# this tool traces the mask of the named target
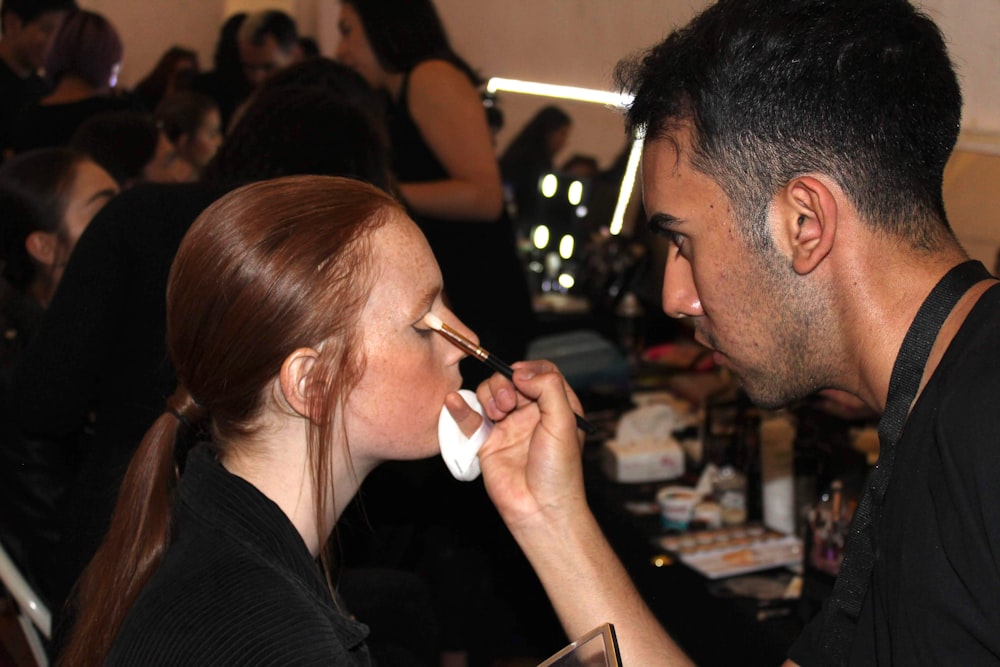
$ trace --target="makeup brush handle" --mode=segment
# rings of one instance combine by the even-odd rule
[[[512,379],[513,370],[508,364],[490,355],[483,360],[485,364],[509,379]],[[584,431],[587,435],[592,435],[596,433],[596,428],[582,417],[574,413],[576,421],[577,427]]]

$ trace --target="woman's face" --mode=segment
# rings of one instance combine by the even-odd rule
[[[177,147],[169,140],[164,132],[159,132],[155,151],[149,162],[144,167],[139,180],[158,183],[181,183],[195,180],[197,175],[193,166],[186,161],[180,158]]]
[[[363,24],[359,15],[352,5],[343,3],[340,10],[339,29],[341,37],[335,55],[336,59],[360,74],[373,89],[384,89],[386,72],[378,61],[376,55],[371,46]]]
[[[65,247],[67,257],[90,222],[100,210],[119,190],[117,183],[108,172],[91,160],[87,159],[80,162],[77,166],[75,175],[68,190],[62,228],[59,235]]]
[[[351,456],[356,467],[360,470],[386,460],[422,459],[438,452],[437,424],[446,394],[460,389],[462,382],[457,363],[466,355],[426,325],[423,316],[431,312],[473,340],[478,340],[442,302],[442,277],[429,245],[416,225],[402,213],[392,212],[392,220],[374,233],[375,265],[379,273],[368,302],[362,312],[363,352],[366,363],[364,375],[348,400],[346,419]]]
[[[191,134],[182,136],[178,142],[178,150],[182,158],[194,166],[199,173],[202,171],[215,154],[222,143],[221,120],[219,112],[215,109],[210,109],[205,115],[198,127]]]
[[[89,159],[85,159],[77,164],[74,176],[68,188],[65,200],[66,205],[61,226],[55,235],[53,263],[50,270],[52,290],[59,283],[66,264],[80,237],[95,216],[108,201],[118,193],[119,188],[116,182],[107,171]]]

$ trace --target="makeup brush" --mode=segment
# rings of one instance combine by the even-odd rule
[[[464,351],[506,377],[512,380],[513,370],[508,364],[496,357],[480,346],[474,343],[457,331],[445,324],[439,317],[432,313],[428,313],[423,319],[429,327],[442,334],[445,338]],[[588,434],[596,434],[596,428],[579,415],[575,414],[577,426]]]

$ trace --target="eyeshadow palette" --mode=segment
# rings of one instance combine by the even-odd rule
[[[655,540],[656,546],[674,554],[684,563],[709,579],[716,579],[774,568],[801,565],[803,558],[803,546],[800,538],[771,530],[759,525],[747,525],[689,532],[660,537]]]

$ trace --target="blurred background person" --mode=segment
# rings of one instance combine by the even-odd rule
[[[446,303],[479,337],[482,345],[502,359],[522,359],[536,328],[525,271],[517,252],[513,228],[505,210],[499,168],[479,88],[483,80],[451,46],[437,12],[429,0],[344,0],[341,5],[337,59],[359,72],[371,86],[386,96],[393,171],[406,209],[427,237],[443,274]],[[518,621],[538,629],[544,622],[526,610],[549,610],[540,587],[505,585],[508,581],[531,582],[530,570],[493,510],[481,484],[455,485],[440,461],[389,462],[371,473],[365,484],[365,514],[375,529],[369,548],[370,557],[426,575],[442,622],[446,664],[461,665],[486,654],[512,634]],[[462,361],[464,385],[471,387],[490,373],[477,360]],[[503,580],[509,600],[501,600],[496,582]],[[512,606],[525,613],[517,620],[508,611]],[[360,552],[359,544],[351,544],[350,554]]]
[[[158,125],[174,147],[178,158],[190,165],[193,181],[199,177],[222,143],[221,114],[217,103],[209,96],[192,91],[182,91],[171,95],[164,99],[156,109],[155,116]]]
[[[300,54],[302,59],[317,57],[322,56],[318,43],[314,38],[307,36],[299,36],[298,41],[300,50]]]
[[[45,65],[46,77],[52,86],[52,92],[37,103],[23,109],[15,125],[12,143],[16,153],[37,147],[67,145],[79,125],[90,116],[101,112],[136,108],[134,103],[113,93],[123,55],[122,41],[115,27],[101,14],[81,9],[71,14],[63,23]]]
[[[138,102],[147,111],[154,112],[162,100],[178,92],[190,89],[192,80],[201,72],[197,53],[190,49],[175,45],[171,47],[163,54],[150,72],[134,86],[132,93]]]
[[[339,25],[341,36],[336,57],[360,73],[373,88],[389,95],[389,126],[393,166],[401,197],[430,242],[442,270],[451,308],[480,335],[482,345],[502,358],[522,359],[535,325],[524,271],[517,255],[512,227],[505,214],[500,176],[483,105],[477,88],[482,80],[451,47],[437,12],[429,0],[346,0],[342,3]],[[472,385],[486,373],[472,362],[463,366],[463,375]],[[486,275],[503,289],[493,290],[487,300],[476,277]]]
[[[11,159],[0,168],[0,182],[3,186],[6,206],[16,207],[18,215],[11,213],[16,208],[6,208],[0,222],[4,239],[4,256],[3,273],[10,284],[31,297],[42,307],[47,306],[60,282],[63,271],[78,240],[95,215],[119,189],[110,174],[82,152],[60,147],[34,150]]]
[[[196,172],[193,166],[179,157],[177,150],[151,114],[144,112],[127,110],[98,113],[90,117],[81,124],[72,137],[69,145],[87,154],[110,173],[123,190],[141,182],[177,183],[195,180]]]
[[[283,69],[302,60],[302,54],[299,44],[299,38],[294,20],[287,13],[277,10],[266,10],[249,14],[240,27],[237,37],[237,43],[243,76],[251,86],[249,94],[239,102],[229,118],[229,123],[233,124],[241,114],[243,109],[249,102],[251,96],[267,79]]]
[[[269,75],[302,59],[302,55],[296,23],[287,13],[279,10],[264,10],[248,15],[240,27],[237,38],[240,60],[245,78],[254,86],[260,85]]]
[[[238,12],[228,17],[221,27],[213,55],[213,68],[195,76],[191,83],[191,89],[212,97],[219,106],[223,132],[227,130],[231,116],[237,107],[253,91],[253,86],[243,74],[237,38],[240,27],[248,15],[244,12]]]
[[[53,601],[51,583],[62,532],[66,494],[75,476],[81,443],[71,439],[25,436],[16,425],[11,409],[11,385],[13,370],[22,350],[28,345],[60,281],[65,266],[84,228],[118,189],[110,175],[82,153],[61,147],[32,150],[9,160],[0,169],[0,331],[0,434],[0,534],[5,548],[33,587],[49,602]]]
[[[542,175],[555,171],[554,157],[567,145],[572,126],[572,118],[558,106],[550,105],[544,107],[531,118],[511,141],[500,157],[499,163],[503,182],[511,191],[515,212],[520,221],[529,221],[535,216],[539,197],[539,181]]]
[[[560,168],[561,171],[569,175],[581,178],[593,178],[599,175],[600,171],[599,161],[593,156],[577,153],[565,160]]]
[[[74,0],[3,0],[0,4],[0,113],[0,162],[10,149],[12,126],[23,108],[38,101],[49,92],[49,87],[42,75],[42,70],[58,31],[67,14],[76,8]]]

